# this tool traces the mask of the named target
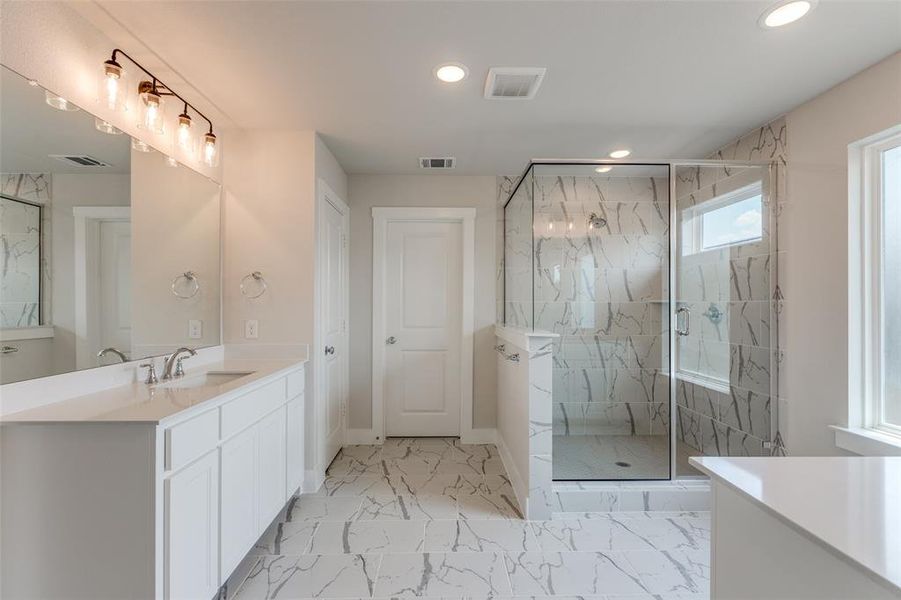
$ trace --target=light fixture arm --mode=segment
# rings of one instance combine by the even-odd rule
[[[209,124],[209,133],[213,134],[213,125],[210,119],[193,105],[168,86],[138,62],[125,52],[119,48],[115,48],[112,53],[111,62],[118,65],[117,55],[122,55],[147,75],[151,78],[152,90],[159,95],[174,96],[184,103],[185,107],[185,113],[189,107]]]

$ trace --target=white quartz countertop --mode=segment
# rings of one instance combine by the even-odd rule
[[[300,367],[305,361],[287,360],[228,359],[221,361],[206,363],[194,369],[187,370],[184,380],[208,372],[252,372],[247,375],[222,384],[191,388],[168,387],[166,382],[154,385],[139,383],[115,387],[3,416],[0,422],[4,424],[91,422],[113,423],[118,422],[145,423],[157,423],[186,411],[198,409],[202,404],[219,399],[241,388],[255,384],[261,385]]]
[[[861,567],[901,592],[901,457],[778,457],[754,458],[692,457],[689,462],[716,480],[723,482],[759,504],[797,530]]]

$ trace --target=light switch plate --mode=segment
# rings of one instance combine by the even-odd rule
[[[253,320],[245,320],[245,330],[244,334],[246,339],[258,339],[259,327],[258,320]]]
[[[202,339],[202,321],[200,320],[192,319],[188,321],[188,334],[190,339]]]

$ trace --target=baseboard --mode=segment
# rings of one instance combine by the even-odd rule
[[[505,443],[502,435],[498,433],[495,441],[499,454],[512,486],[518,503],[524,515],[528,515],[528,486],[521,476],[517,469],[511,453]]]
[[[371,445],[376,444],[381,445],[382,441],[377,438],[375,432],[371,429],[345,429],[345,445]]]
[[[460,435],[460,442],[464,444],[491,444],[496,443],[497,437],[497,431],[493,428],[484,428],[480,429],[473,429]]]
[[[324,473],[314,470],[306,470],[305,473],[302,489],[302,493],[309,494],[317,492],[321,487],[324,482],[325,477]]]

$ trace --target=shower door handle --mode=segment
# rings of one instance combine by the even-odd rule
[[[681,336],[688,336],[690,332],[690,323],[691,313],[689,308],[685,307],[680,307],[675,311],[676,319],[676,333]],[[685,317],[684,322],[685,324],[683,329],[679,329],[679,318],[680,314],[684,314]]]

